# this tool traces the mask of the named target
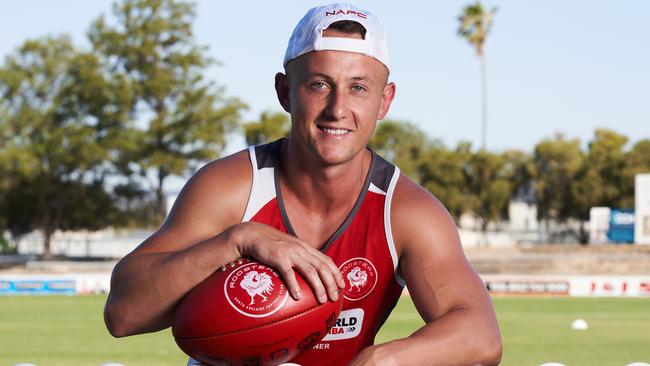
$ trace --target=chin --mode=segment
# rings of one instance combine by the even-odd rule
[[[317,147],[316,152],[321,161],[326,165],[338,165],[343,164],[350,161],[354,159],[362,149],[358,151],[349,147],[337,146],[339,147]]]

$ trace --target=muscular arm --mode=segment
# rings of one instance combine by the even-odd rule
[[[250,186],[250,167],[247,156],[243,152],[209,164],[193,176],[179,195],[169,216],[162,226],[136,249],[118,262],[112,274],[110,291],[104,313],[107,328],[115,337],[160,330],[170,326],[174,307],[184,294],[222,265],[236,259],[240,255],[232,244],[232,231],[226,229],[240,221]]]
[[[104,317],[108,330],[117,337],[160,330],[170,326],[175,307],[186,293],[221,266],[243,256],[249,256],[277,269],[285,280],[292,296],[298,300],[301,296],[294,272],[294,268],[301,272],[314,291],[319,301],[326,302],[328,295],[334,301],[338,296],[338,288],[345,286],[340,272],[331,259],[308,244],[292,236],[265,225],[251,222],[240,223],[251,187],[251,168],[246,151],[209,164],[192,177],[179,196],[168,218],[160,229],[116,265],[111,278],[111,288],[105,308]]]
[[[399,268],[418,311],[427,324],[407,338],[368,348],[361,353],[352,365],[497,365],[501,360],[501,339],[492,304],[482,282],[468,263],[463,253],[455,224],[443,206],[430,194],[402,175],[395,191],[392,212],[400,215],[392,215],[394,237],[400,256]]]

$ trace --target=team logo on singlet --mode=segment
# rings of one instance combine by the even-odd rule
[[[339,268],[346,282],[344,297],[349,300],[354,301],[360,300],[367,296],[374,288],[377,282],[377,272],[373,264],[366,258],[357,257],[349,260],[342,264]]]
[[[278,273],[274,269],[258,263],[246,263],[234,269],[228,276],[224,284],[225,297],[233,308],[241,314],[252,317],[263,317],[271,315],[280,309],[286,301],[288,296],[288,292]]]

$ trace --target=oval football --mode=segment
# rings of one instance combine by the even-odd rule
[[[303,297],[297,301],[290,296],[283,280],[277,271],[270,267],[255,261],[242,260],[214,273],[188,293],[178,306],[172,326],[174,338],[181,349],[196,360],[209,364],[227,361],[235,365],[276,365],[290,360],[300,353],[309,349],[324,337],[335,322],[341,310],[343,296],[336,302],[318,303],[310,287],[300,274],[295,273]]]

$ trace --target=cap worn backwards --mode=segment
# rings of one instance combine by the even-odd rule
[[[297,25],[291,35],[285,55],[283,65],[285,66],[292,60],[308,52],[324,50],[333,50],[360,53],[375,58],[389,69],[388,47],[386,33],[376,17],[367,11],[346,3],[335,3],[310,9]],[[339,21],[353,21],[362,25],[367,30],[364,39],[333,37],[323,37],[323,30],[327,29],[331,24]]]

